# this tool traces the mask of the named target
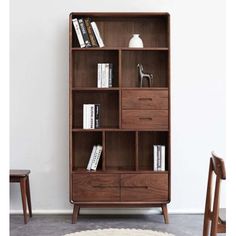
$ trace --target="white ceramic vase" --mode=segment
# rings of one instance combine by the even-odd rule
[[[133,36],[130,40],[129,43],[129,47],[132,48],[143,48],[143,42],[141,38],[140,39],[139,34],[133,34]]]

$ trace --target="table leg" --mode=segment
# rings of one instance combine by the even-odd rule
[[[27,207],[26,202],[27,198],[26,193],[26,180],[27,178],[25,177],[23,178],[21,178],[20,181],[21,192],[22,200],[23,210],[24,218],[24,222],[26,225],[28,221],[27,212]]]
[[[32,210],[31,201],[30,188],[29,179],[29,175],[27,178],[27,184],[26,188],[27,196],[27,200],[28,204],[29,212],[30,217],[32,217]]]

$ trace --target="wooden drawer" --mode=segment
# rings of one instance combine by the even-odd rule
[[[73,174],[72,179],[72,195],[73,201],[77,202],[102,201],[120,201],[120,175],[118,174]]]
[[[122,110],[122,128],[144,128],[163,129],[168,129],[168,110]]]
[[[121,201],[152,202],[159,202],[168,201],[168,174],[166,173],[159,173],[157,174],[122,174],[121,177]]]
[[[122,109],[143,110],[141,109],[152,110],[167,110],[168,108],[168,91],[169,90],[166,89],[162,90],[151,90],[153,91],[147,90],[123,90],[122,93]]]

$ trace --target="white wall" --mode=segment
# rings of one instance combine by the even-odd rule
[[[171,14],[172,74],[172,199],[170,206],[170,212],[203,212],[210,150],[214,150],[223,155],[225,154],[225,118],[224,114],[225,104],[225,72],[224,37],[225,20],[224,1],[184,0],[121,0],[117,1],[103,0],[72,1],[62,0],[43,0],[37,1],[27,0],[15,1],[11,0],[11,14],[10,25],[11,29],[10,74],[10,96],[11,124],[10,137],[11,147],[10,168],[31,168],[31,191],[34,212],[63,212],[71,210],[68,193],[68,16],[71,11],[138,11],[142,12],[159,11],[166,11]],[[22,209],[19,189],[19,185],[11,185],[11,212]],[[148,208],[148,213],[156,211]]]

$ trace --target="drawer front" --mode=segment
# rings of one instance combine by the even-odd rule
[[[168,176],[167,172],[162,174],[158,173],[159,174],[122,174],[121,177],[121,201],[126,201],[151,202],[159,202],[168,201]]]
[[[165,90],[159,90],[154,91],[146,90],[139,91],[141,90],[123,90],[122,93],[122,109],[143,110],[143,109],[150,110],[167,110],[168,108],[168,91],[167,89]]]
[[[120,201],[120,175],[118,174],[104,174],[106,175],[98,174],[73,174],[72,179],[72,195],[73,201],[78,202],[87,202],[92,201],[90,202],[103,201]]]
[[[122,128],[144,128],[163,129],[168,129],[168,110],[122,110]]]

